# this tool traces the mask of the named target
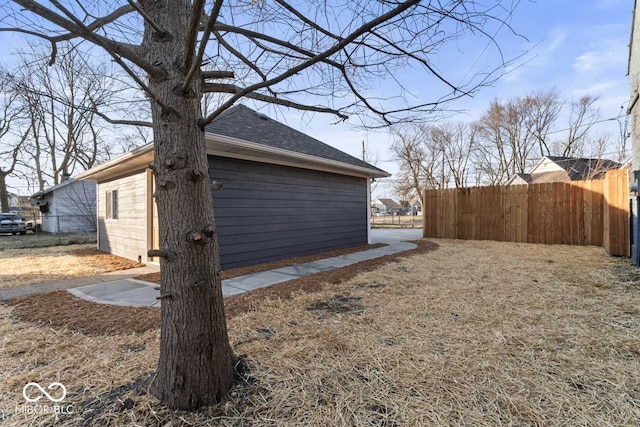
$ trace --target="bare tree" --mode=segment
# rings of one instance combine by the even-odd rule
[[[514,168],[514,163],[513,154],[511,150],[510,135],[505,129],[507,120],[507,112],[505,107],[495,99],[476,125],[478,135],[481,139],[477,147],[475,161],[477,169],[481,171],[488,181],[489,185],[498,185],[505,182],[511,172]]]
[[[560,96],[554,89],[545,92],[543,91],[532,93],[526,96],[524,101],[526,120],[526,124],[528,132],[533,135],[538,144],[539,156],[546,156],[551,154],[551,148],[549,145],[548,137],[549,133],[555,124],[565,103]]]
[[[571,103],[569,117],[569,125],[566,139],[557,145],[556,151],[561,153],[562,157],[572,157],[584,155],[584,145],[590,131],[599,118],[599,113],[595,107],[595,104],[598,98],[586,95]]]
[[[7,183],[7,178],[15,172],[26,137],[25,132],[20,135],[17,130],[20,114],[15,95],[9,89],[9,82],[6,72],[0,70],[0,204],[1,212],[9,212],[9,197]]]
[[[153,388],[156,397],[172,408],[192,409],[220,400],[232,384],[232,353],[228,342],[220,281],[220,268],[203,127],[242,98],[308,111],[332,114],[341,121],[356,113],[373,118],[383,125],[411,119],[416,112],[432,112],[448,101],[472,93],[501,75],[503,63],[492,72],[475,75],[471,81],[454,82],[439,73],[434,53],[470,30],[491,39],[486,29],[492,22],[505,27],[514,3],[499,1],[489,6],[473,1],[422,2],[418,0],[398,1],[349,1],[339,5],[313,2],[296,4],[282,0],[270,2],[245,2],[216,0],[208,7],[205,0],[148,0],[111,7],[113,3],[50,0],[50,7],[33,0],[15,0],[2,8],[15,25],[0,29],[21,32],[52,43],[51,63],[57,60],[55,46],[62,40],[84,39],[103,49],[149,96],[154,137],[154,173],[160,185],[156,194],[161,246],[152,253],[161,258],[162,327],[159,364]],[[397,70],[410,65],[423,71],[435,94],[435,99],[411,104],[406,97],[398,97],[393,104],[371,96],[368,89],[373,78],[395,78]],[[226,94],[223,102],[203,117],[201,103],[203,92]],[[203,60],[215,67],[214,71],[201,72]],[[404,87],[396,87],[395,93],[402,95]]]
[[[494,100],[478,122],[477,128],[480,139],[475,155],[476,167],[484,173],[488,182],[493,185],[503,184],[511,176],[517,173],[522,173],[534,163],[532,159],[550,155],[560,155],[566,157],[581,155],[584,151],[584,146],[592,126],[597,120],[597,113],[594,109],[595,98],[587,96],[570,103],[568,130],[566,141],[553,141],[548,137],[553,134],[566,103],[555,90],[530,93],[523,97],[516,97],[503,102]]]
[[[437,126],[431,127],[431,139],[434,143],[443,153],[443,177],[447,177],[447,186],[452,179],[453,185],[457,188],[461,188],[467,186],[469,177],[473,168],[471,163],[472,155],[476,148],[476,136],[477,128],[472,124],[461,122],[454,123],[446,122]]]
[[[61,58],[51,67],[44,66],[49,57],[40,45],[32,45],[22,53],[17,68],[17,72],[13,77],[13,90],[19,99],[31,122],[31,134],[25,143],[25,155],[23,166],[34,169],[42,190],[46,184],[55,185],[60,183],[64,175],[71,175],[74,171],[90,169],[100,160],[105,159],[106,149],[100,135],[103,129],[96,114],[95,105],[107,103],[111,96],[112,91],[108,86],[108,80],[105,69],[93,69],[77,50],[68,44],[64,44],[57,50]]]
[[[398,177],[394,181],[394,189],[396,193],[405,195],[414,194],[422,203],[423,199],[423,191],[428,180],[428,168],[427,164],[429,161],[428,154],[425,148],[425,134],[420,126],[410,125],[404,125],[392,129],[393,142],[391,148],[395,158],[400,164],[400,172]]]

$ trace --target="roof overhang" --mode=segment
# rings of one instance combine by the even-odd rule
[[[221,135],[205,133],[205,138],[207,154],[212,155],[308,169],[366,178],[379,178],[392,176],[388,173],[377,169],[359,166],[297,152],[268,146]],[[99,181],[103,181],[145,169],[154,161],[153,142],[101,164],[74,177],[75,179]]]

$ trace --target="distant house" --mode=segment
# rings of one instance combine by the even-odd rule
[[[409,208],[412,212],[421,213],[422,211],[422,204],[419,198],[415,198],[409,201]]]
[[[614,161],[603,159],[577,158],[549,156],[545,156],[533,167],[529,173],[518,173],[511,177],[506,185],[515,185],[558,182],[563,182],[596,179],[602,179],[608,170],[619,169],[622,165]]]
[[[390,215],[395,213],[401,210],[401,206],[398,203],[391,199],[384,198],[380,198],[375,200],[372,204],[372,213],[380,215]]]
[[[21,214],[29,210],[29,196],[20,196],[12,193],[8,193],[8,198],[9,208],[8,212],[14,213]]]
[[[96,231],[96,183],[87,181],[80,181],[73,179],[68,179],[59,184],[48,188],[31,196],[31,205],[39,207],[41,214],[41,231],[53,233],[88,233]]]

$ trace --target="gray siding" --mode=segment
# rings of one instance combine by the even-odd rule
[[[261,263],[367,243],[367,179],[284,166],[273,165],[242,160],[209,156],[209,172],[212,180],[223,181],[223,189],[213,193],[215,219],[218,231],[221,263],[223,269]]]

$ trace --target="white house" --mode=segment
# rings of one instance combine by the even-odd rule
[[[391,215],[400,210],[401,206],[395,201],[392,199],[380,198],[375,200],[372,204],[372,213],[380,215]]]
[[[31,196],[31,204],[40,208],[42,223],[42,231],[53,233],[88,233],[96,231],[96,186],[95,182],[68,179],[57,185],[48,188]]]
[[[567,157],[545,156],[533,167],[529,173],[518,173],[514,175],[508,180],[507,185],[517,185],[556,182],[563,182],[596,179],[603,178],[607,170],[618,169],[622,167],[620,163],[605,159],[575,158]]]

